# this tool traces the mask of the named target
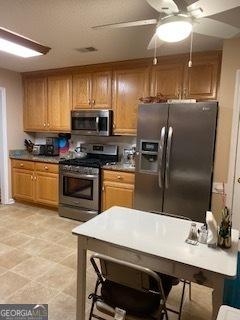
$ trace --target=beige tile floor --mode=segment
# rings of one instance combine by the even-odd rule
[[[34,303],[38,304],[49,303],[49,320],[75,320],[76,298],[76,258],[77,246],[76,237],[71,234],[71,230],[80,223],[76,221],[60,218],[57,213],[58,212],[17,203],[9,206],[0,205],[0,303]],[[189,301],[187,294],[185,300],[182,320],[206,320],[211,319],[211,290],[197,285],[193,285],[192,294],[192,301]],[[173,289],[169,297],[168,302],[170,306],[176,308],[180,300],[181,286],[179,285]],[[95,281],[95,275],[89,263],[87,269],[87,294],[92,292]],[[177,319],[176,315],[169,314],[171,320]],[[87,314],[91,305],[87,300]]]

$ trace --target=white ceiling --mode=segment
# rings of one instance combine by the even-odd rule
[[[145,0],[10,0],[0,0],[0,26],[11,30],[52,48],[52,50],[45,56],[36,57],[27,59],[19,58],[12,55],[0,52],[0,67],[21,72],[62,67],[97,63],[153,56],[153,52],[146,49],[148,43],[154,32],[154,26],[147,26],[132,28],[105,30],[91,30],[92,26],[110,23],[139,20],[153,18],[158,18],[158,13],[151,8]],[[194,35],[194,51],[200,51],[218,49],[222,48],[222,40],[220,39],[198,35]],[[188,52],[189,48],[189,39],[177,44],[167,44],[157,50],[160,55]],[[240,27],[240,7],[216,16],[214,18]],[[96,47],[99,51],[90,53],[80,53],[75,49],[90,46]]]

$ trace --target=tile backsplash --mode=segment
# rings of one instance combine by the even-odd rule
[[[119,149],[119,153],[120,159],[122,158],[123,150],[123,149],[127,148],[131,148],[132,146],[136,144],[136,137],[130,136],[118,136],[102,137],[86,136],[72,135],[70,142],[70,149],[71,151],[82,144],[83,143],[94,143],[107,144],[111,144],[118,145]],[[55,137],[59,136],[57,134],[45,133],[36,133],[35,136],[34,143],[37,144],[45,144],[46,140],[46,137]]]

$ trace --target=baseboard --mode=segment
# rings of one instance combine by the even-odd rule
[[[16,203],[14,202],[16,201],[12,198],[10,198],[6,204],[8,205]]]

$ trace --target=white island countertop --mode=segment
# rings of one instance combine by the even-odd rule
[[[237,260],[239,232],[236,230],[232,230],[232,248],[224,250],[220,248],[211,248],[206,245],[200,243],[196,246],[190,245],[185,242],[190,230],[191,221],[184,220],[121,207],[113,207],[98,216],[79,226],[73,229],[73,234],[87,237],[107,242],[119,246],[124,247],[182,263],[215,272],[230,277],[235,277],[237,269]]]

